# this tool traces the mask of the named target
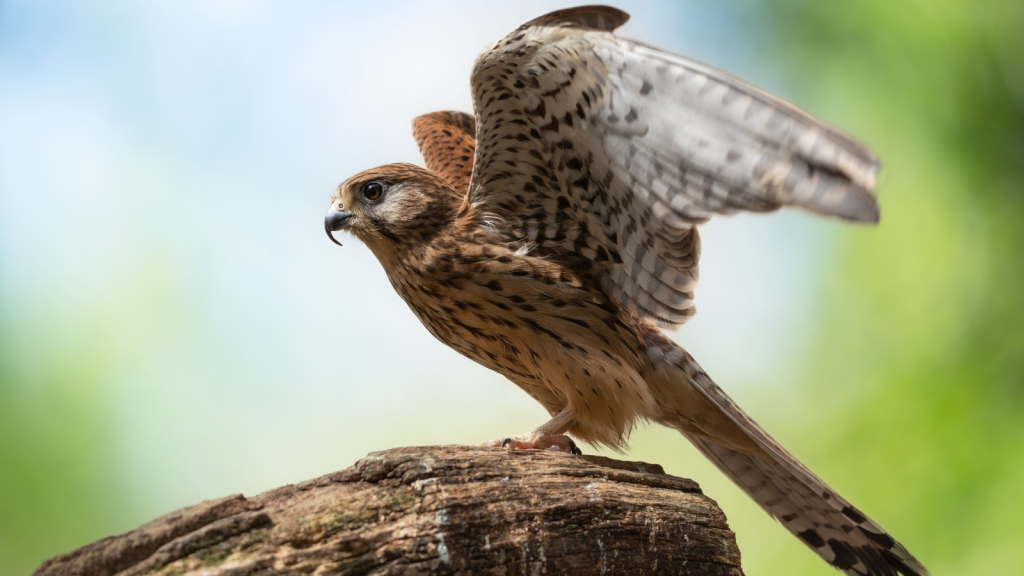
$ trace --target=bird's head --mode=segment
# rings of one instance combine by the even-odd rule
[[[336,188],[332,195],[331,205],[325,218],[325,229],[331,240],[340,245],[331,233],[345,229],[364,242],[378,257],[403,251],[412,245],[427,243],[452,224],[460,200],[455,192],[431,171],[411,164],[391,164],[368,170],[351,177]]]

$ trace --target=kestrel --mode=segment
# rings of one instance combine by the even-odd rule
[[[508,449],[549,448],[577,452],[575,440],[622,449],[630,430],[640,421],[653,421],[678,430],[769,513],[832,566],[855,575],[926,575],[927,570],[883,529],[821,481],[735,405],[688,354],[659,330],[679,326],[692,316],[700,247],[697,225],[717,214],[772,211],[788,205],[853,221],[876,223],[880,215],[872,190],[878,165],[874,155],[849,137],[783,101],[711,67],[612,34],[630,16],[612,7],[590,6],[557,11],[527,23],[483,51],[474,64],[471,80],[475,116],[442,111],[415,119],[413,131],[428,168],[395,163],[356,174],[335,189],[325,223],[328,234],[345,229],[364,242],[381,262],[394,288],[433,335],[462,354],[506,376],[544,406],[553,418],[528,434],[489,443]]]

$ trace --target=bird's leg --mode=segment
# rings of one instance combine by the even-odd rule
[[[518,436],[492,440],[484,443],[484,446],[495,447],[511,450],[537,449],[542,450],[555,450],[577,454],[582,454],[574,441],[565,434],[575,423],[572,407],[568,406],[550,420],[532,431]]]

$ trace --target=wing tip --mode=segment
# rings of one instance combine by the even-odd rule
[[[819,174],[818,190],[810,197],[792,203],[817,214],[836,217],[848,221],[869,224],[877,224],[880,220],[880,210],[876,197],[871,190],[875,181],[873,171],[862,178],[852,178],[846,173],[818,168]]]
[[[831,206],[832,214],[849,221],[870,224],[878,224],[880,220],[880,210],[876,197],[866,189],[858,187],[851,187],[838,204]]]
[[[838,204],[823,205],[819,204],[804,204],[804,208],[812,212],[822,215],[836,217],[849,222],[871,225],[877,225],[880,221],[880,209],[872,196],[870,203],[858,201],[853,202],[845,201]]]
[[[619,9],[610,6],[600,5],[586,5],[554,11],[534,19],[522,25],[521,29],[537,26],[573,26],[611,32],[626,23],[630,18],[629,14]]]

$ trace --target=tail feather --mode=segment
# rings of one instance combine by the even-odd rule
[[[682,432],[697,448],[765,510],[827,562],[847,574],[861,576],[927,576],[928,572],[909,552],[883,529],[820,480],[754,422],[701,370],[692,357],[663,335],[658,333],[649,336],[647,354],[651,364],[644,375],[662,411],[659,421]]]

